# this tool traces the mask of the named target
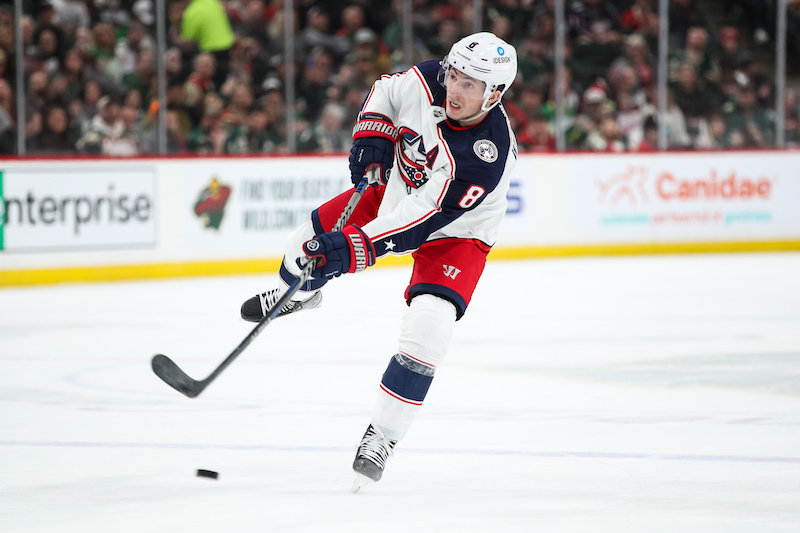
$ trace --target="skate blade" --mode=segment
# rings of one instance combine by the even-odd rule
[[[356,472],[355,477],[351,490],[353,494],[357,494],[362,489],[370,484],[375,483],[371,479],[361,474]]]

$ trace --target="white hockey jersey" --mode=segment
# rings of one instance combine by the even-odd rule
[[[398,255],[412,252],[428,241],[446,238],[476,239],[489,246],[495,245],[501,220],[505,214],[511,172],[517,161],[516,140],[502,105],[493,107],[479,124],[464,128],[447,118],[444,107],[446,89],[436,80],[440,67],[439,61],[426,61],[403,73],[384,76],[376,81],[362,107],[360,118],[379,117],[392,123],[398,128],[399,136],[396,146],[394,167],[377,217],[362,228],[373,243],[378,257],[390,253]]]

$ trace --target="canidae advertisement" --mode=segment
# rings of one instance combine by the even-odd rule
[[[113,249],[156,246],[156,188],[154,171],[148,168],[86,166],[82,167],[53,165],[28,169],[0,170],[0,251],[6,253],[64,251],[87,249]]]
[[[756,152],[725,155],[681,154],[616,157],[573,157],[567,164],[572,234],[587,242],[686,242],[732,240],[764,240],[800,237],[800,176],[796,173],[800,165],[800,155],[791,153]]]

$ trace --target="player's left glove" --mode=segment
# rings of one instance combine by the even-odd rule
[[[356,187],[369,167],[376,164],[380,167],[380,183],[384,184],[388,182],[395,155],[395,145],[398,135],[398,131],[389,118],[380,114],[364,113],[355,126],[353,133],[353,145],[351,149],[349,160],[351,175],[351,180]],[[372,186],[378,186],[374,182]]]
[[[303,244],[303,251],[308,257],[317,259],[316,268],[311,272],[314,278],[330,279],[339,276],[344,273],[353,273],[361,271],[375,263],[375,248],[367,236],[357,225],[347,225],[342,231],[325,233],[317,236]]]

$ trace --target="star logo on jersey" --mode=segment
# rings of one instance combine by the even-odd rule
[[[397,159],[401,177],[407,185],[415,189],[420,187],[428,181],[429,177],[426,169],[431,169],[434,161],[438,153],[438,145],[429,151],[426,151],[422,136],[410,129],[404,126],[400,128],[400,133],[399,137],[400,141],[397,145],[398,155]]]
[[[384,243],[386,250],[394,250],[395,246],[396,248],[396,243],[392,242],[394,241],[390,239],[389,241],[385,241]]]

